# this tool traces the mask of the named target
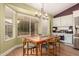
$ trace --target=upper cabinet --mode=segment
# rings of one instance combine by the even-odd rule
[[[53,21],[53,26],[61,26],[60,21],[60,17],[56,18],[54,18]]]
[[[75,10],[77,11],[73,11],[73,17],[79,17],[79,10]]]
[[[67,16],[58,17],[53,19],[53,26],[73,26],[73,16],[71,15],[65,15]]]
[[[73,26],[73,16],[71,15],[66,15],[68,16],[63,16],[62,15],[61,20],[60,23],[61,21],[61,26]]]
[[[77,11],[73,11],[74,23],[74,34],[75,34],[79,33],[79,10],[75,10]]]

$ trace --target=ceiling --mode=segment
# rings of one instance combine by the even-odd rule
[[[67,9],[75,5],[76,4],[78,3],[44,3],[44,11],[54,16]],[[39,10],[41,10],[42,4],[43,3],[26,3],[29,5]]]

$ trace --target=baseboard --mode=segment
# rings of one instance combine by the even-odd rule
[[[15,49],[19,47],[22,47],[22,44],[18,44],[20,45],[17,45],[9,49],[5,52],[1,54],[1,56],[5,56]]]
[[[74,47],[73,44],[64,44],[71,47]]]
[[[61,43],[65,45],[73,48],[75,46],[73,44],[65,43]]]

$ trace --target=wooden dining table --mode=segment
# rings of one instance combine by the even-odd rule
[[[47,42],[48,38],[49,40],[48,36],[26,36],[25,39],[27,39],[31,41],[32,43],[36,44],[36,55],[38,55],[38,50],[41,50],[40,51],[40,55],[42,55],[42,44]],[[38,49],[38,48],[39,48],[40,49]]]
[[[32,43],[36,44],[36,55],[38,55],[38,50],[41,50],[40,51],[40,55],[42,55],[42,44],[44,43],[48,43],[46,42],[52,38],[51,36],[41,36],[37,35],[35,36],[25,36],[24,39],[26,40],[27,39],[31,41]],[[54,36],[53,35],[53,37],[54,37]],[[38,48],[39,48],[40,49],[38,49]]]

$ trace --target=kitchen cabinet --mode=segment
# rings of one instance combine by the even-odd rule
[[[65,39],[65,43],[73,44],[72,43],[73,38],[72,34],[66,34],[64,35]]]
[[[60,22],[61,22],[61,26],[73,26],[73,16],[72,15],[68,15],[66,16],[62,16]]]
[[[62,40],[60,41],[68,44],[72,44],[73,38],[73,34],[63,33],[52,33],[53,35],[64,36],[64,40]]]
[[[75,10],[77,11],[73,11],[74,22],[74,26],[73,30],[74,34],[75,34],[79,33],[79,10]]]
[[[53,21],[53,26],[57,27],[55,26],[61,26],[60,21],[60,17],[56,17],[58,18],[54,18]]]
[[[73,11],[73,17],[79,17],[79,10],[75,10],[77,11]]]

